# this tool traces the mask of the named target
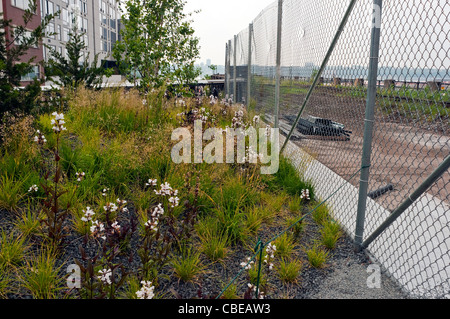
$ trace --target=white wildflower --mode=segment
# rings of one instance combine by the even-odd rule
[[[40,145],[42,145],[47,142],[47,141],[44,135],[38,130],[35,132],[39,135],[33,137],[34,142],[35,142]]]
[[[245,267],[245,270],[247,270],[251,269],[252,265],[253,263],[254,265],[254,261],[249,257],[246,258],[248,259],[240,264],[241,267]]]
[[[96,277],[102,282],[102,283],[110,285],[112,284],[111,278],[112,276],[112,271],[108,269],[103,269],[99,271],[99,273],[100,275]]]
[[[105,229],[104,224],[99,222],[100,221],[96,220],[94,221],[93,221],[91,226],[90,228],[90,232],[95,236],[99,236],[104,239],[106,238],[103,236],[101,236]]]
[[[29,189],[28,191],[29,193],[34,192],[38,192],[38,186],[36,185],[32,185]]]
[[[171,197],[170,199],[169,197],[169,201],[172,205],[172,207],[176,207],[179,206],[179,198],[177,197]]]
[[[120,232],[121,227],[117,221],[115,221],[111,226],[116,232]]]
[[[113,203],[108,203],[107,205],[103,207],[106,212],[113,212],[117,211],[118,207]]]
[[[157,184],[157,179],[150,179],[149,178],[148,183],[144,184],[147,186],[156,186]]]
[[[95,212],[89,207],[88,206],[86,210],[83,210],[84,215],[81,219],[83,222],[87,222],[92,221],[92,218],[95,214]]]
[[[84,178],[85,177],[85,173],[84,172],[78,173],[77,171],[76,175],[78,183],[79,182],[81,182]]]
[[[270,243],[269,243],[266,248],[266,254],[264,258],[264,263],[267,264],[269,270],[272,270],[274,266],[275,265],[271,262],[274,258],[274,254],[276,251],[276,246]]]
[[[157,230],[158,223],[158,219],[153,219],[155,220],[151,220],[147,221],[144,225],[146,225],[144,226],[156,232]]]
[[[154,294],[154,287],[152,286],[152,282],[148,281],[142,281],[141,284],[142,284],[142,288],[138,291],[136,293],[138,299],[153,299],[155,295]]]
[[[162,204],[158,204],[157,208],[156,206],[151,215],[151,216],[155,218],[159,218],[160,216],[164,214],[164,207],[163,209]]]
[[[308,189],[304,189],[301,192],[301,194],[300,198],[303,199],[310,200],[309,190]]]
[[[65,123],[64,118],[64,114],[62,113],[58,114],[57,112],[52,113],[52,114],[55,118],[51,120],[51,124],[53,125],[52,129],[57,133],[59,133],[66,130],[66,129],[64,126]]]

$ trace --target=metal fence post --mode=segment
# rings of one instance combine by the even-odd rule
[[[225,94],[228,94],[228,78],[229,74],[228,63],[228,53],[229,49],[228,47],[228,43],[226,43],[225,58],[225,77],[224,90]]]
[[[370,56],[370,60],[368,78],[368,88],[366,106],[365,122],[362,157],[362,163],[359,192],[355,236],[355,248],[357,251],[361,250],[361,246],[363,239],[368,190],[368,183],[370,172],[373,132],[376,97],[380,42],[381,28],[381,19],[382,0],[374,0],[373,4],[374,10],[371,38]],[[376,14],[380,14],[377,18]]]
[[[228,43],[228,53],[227,57],[228,61],[227,68],[227,74],[226,78],[227,82],[227,90],[226,94],[228,95],[228,98],[230,98],[231,92],[231,87],[230,83],[231,77],[230,70],[231,72],[231,40],[229,40]]]
[[[253,27],[253,23],[249,23],[249,28],[248,57],[248,65],[247,84],[247,110],[249,106],[251,99],[251,83],[252,75],[251,77],[252,67],[252,47],[251,49],[252,41]]]
[[[236,103],[237,101],[237,78],[237,35],[235,35],[234,38],[234,45],[233,52],[234,50],[233,65],[233,83],[234,81],[233,90],[233,103]]]
[[[281,64],[281,51],[282,29],[283,3],[283,0],[278,0],[278,11],[277,32],[276,67],[276,76],[275,99],[274,122],[274,127],[277,128],[279,127],[279,116],[280,98]]]

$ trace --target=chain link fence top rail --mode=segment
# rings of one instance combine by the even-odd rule
[[[372,25],[379,24],[381,31],[370,174],[364,233],[364,239],[376,230],[390,215],[444,160],[450,153],[450,73],[450,3],[446,0],[413,0],[403,1],[385,0],[379,13],[372,0],[358,0],[355,5],[295,129],[285,150],[305,176],[312,180],[320,197],[325,199],[345,180],[349,187],[342,188],[327,204],[348,234],[354,237],[360,184],[357,179],[350,180],[350,176],[361,167],[368,86]],[[405,213],[368,247],[369,252],[411,296],[431,298],[450,297],[450,174],[447,170]],[[279,127],[285,136],[289,133],[351,1],[331,0],[283,0],[282,5],[282,27],[280,76]],[[248,107],[262,114],[268,122],[274,122],[276,107],[278,1],[262,11],[247,28],[233,39],[226,59],[231,62],[228,85],[237,95],[235,101],[246,103]]]

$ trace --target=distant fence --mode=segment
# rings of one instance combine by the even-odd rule
[[[409,1],[379,0],[280,0],[265,8],[247,27],[226,44],[226,66],[225,93],[237,103],[244,103],[250,109],[260,113],[283,133],[283,151],[291,157],[303,174],[313,182],[320,197],[325,198],[344,181],[349,183],[329,204],[334,216],[354,239],[356,249],[366,249],[403,288],[410,296],[420,298],[450,298],[450,90],[450,57],[448,53],[450,49],[450,3],[445,0],[413,0]],[[360,180],[350,180],[351,174],[361,168]]]

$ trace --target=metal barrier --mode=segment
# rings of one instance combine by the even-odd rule
[[[445,0],[413,0],[409,1],[379,0],[278,0],[266,8],[240,33],[226,44],[226,92],[235,102],[246,104],[248,109],[259,113],[285,135],[283,151],[295,159],[304,176],[313,182],[319,197],[326,198],[345,181],[349,185],[328,203],[335,218],[354,240],[356,249],[366,249],[413,298],[450,298],[450,176],[448,165],[450,150],[450,58],[448,54],[450,47],[450,3]],[[350,178],[359,168],[361,172],[360,181]],[[293,146],[301,147],[301,155]]]

